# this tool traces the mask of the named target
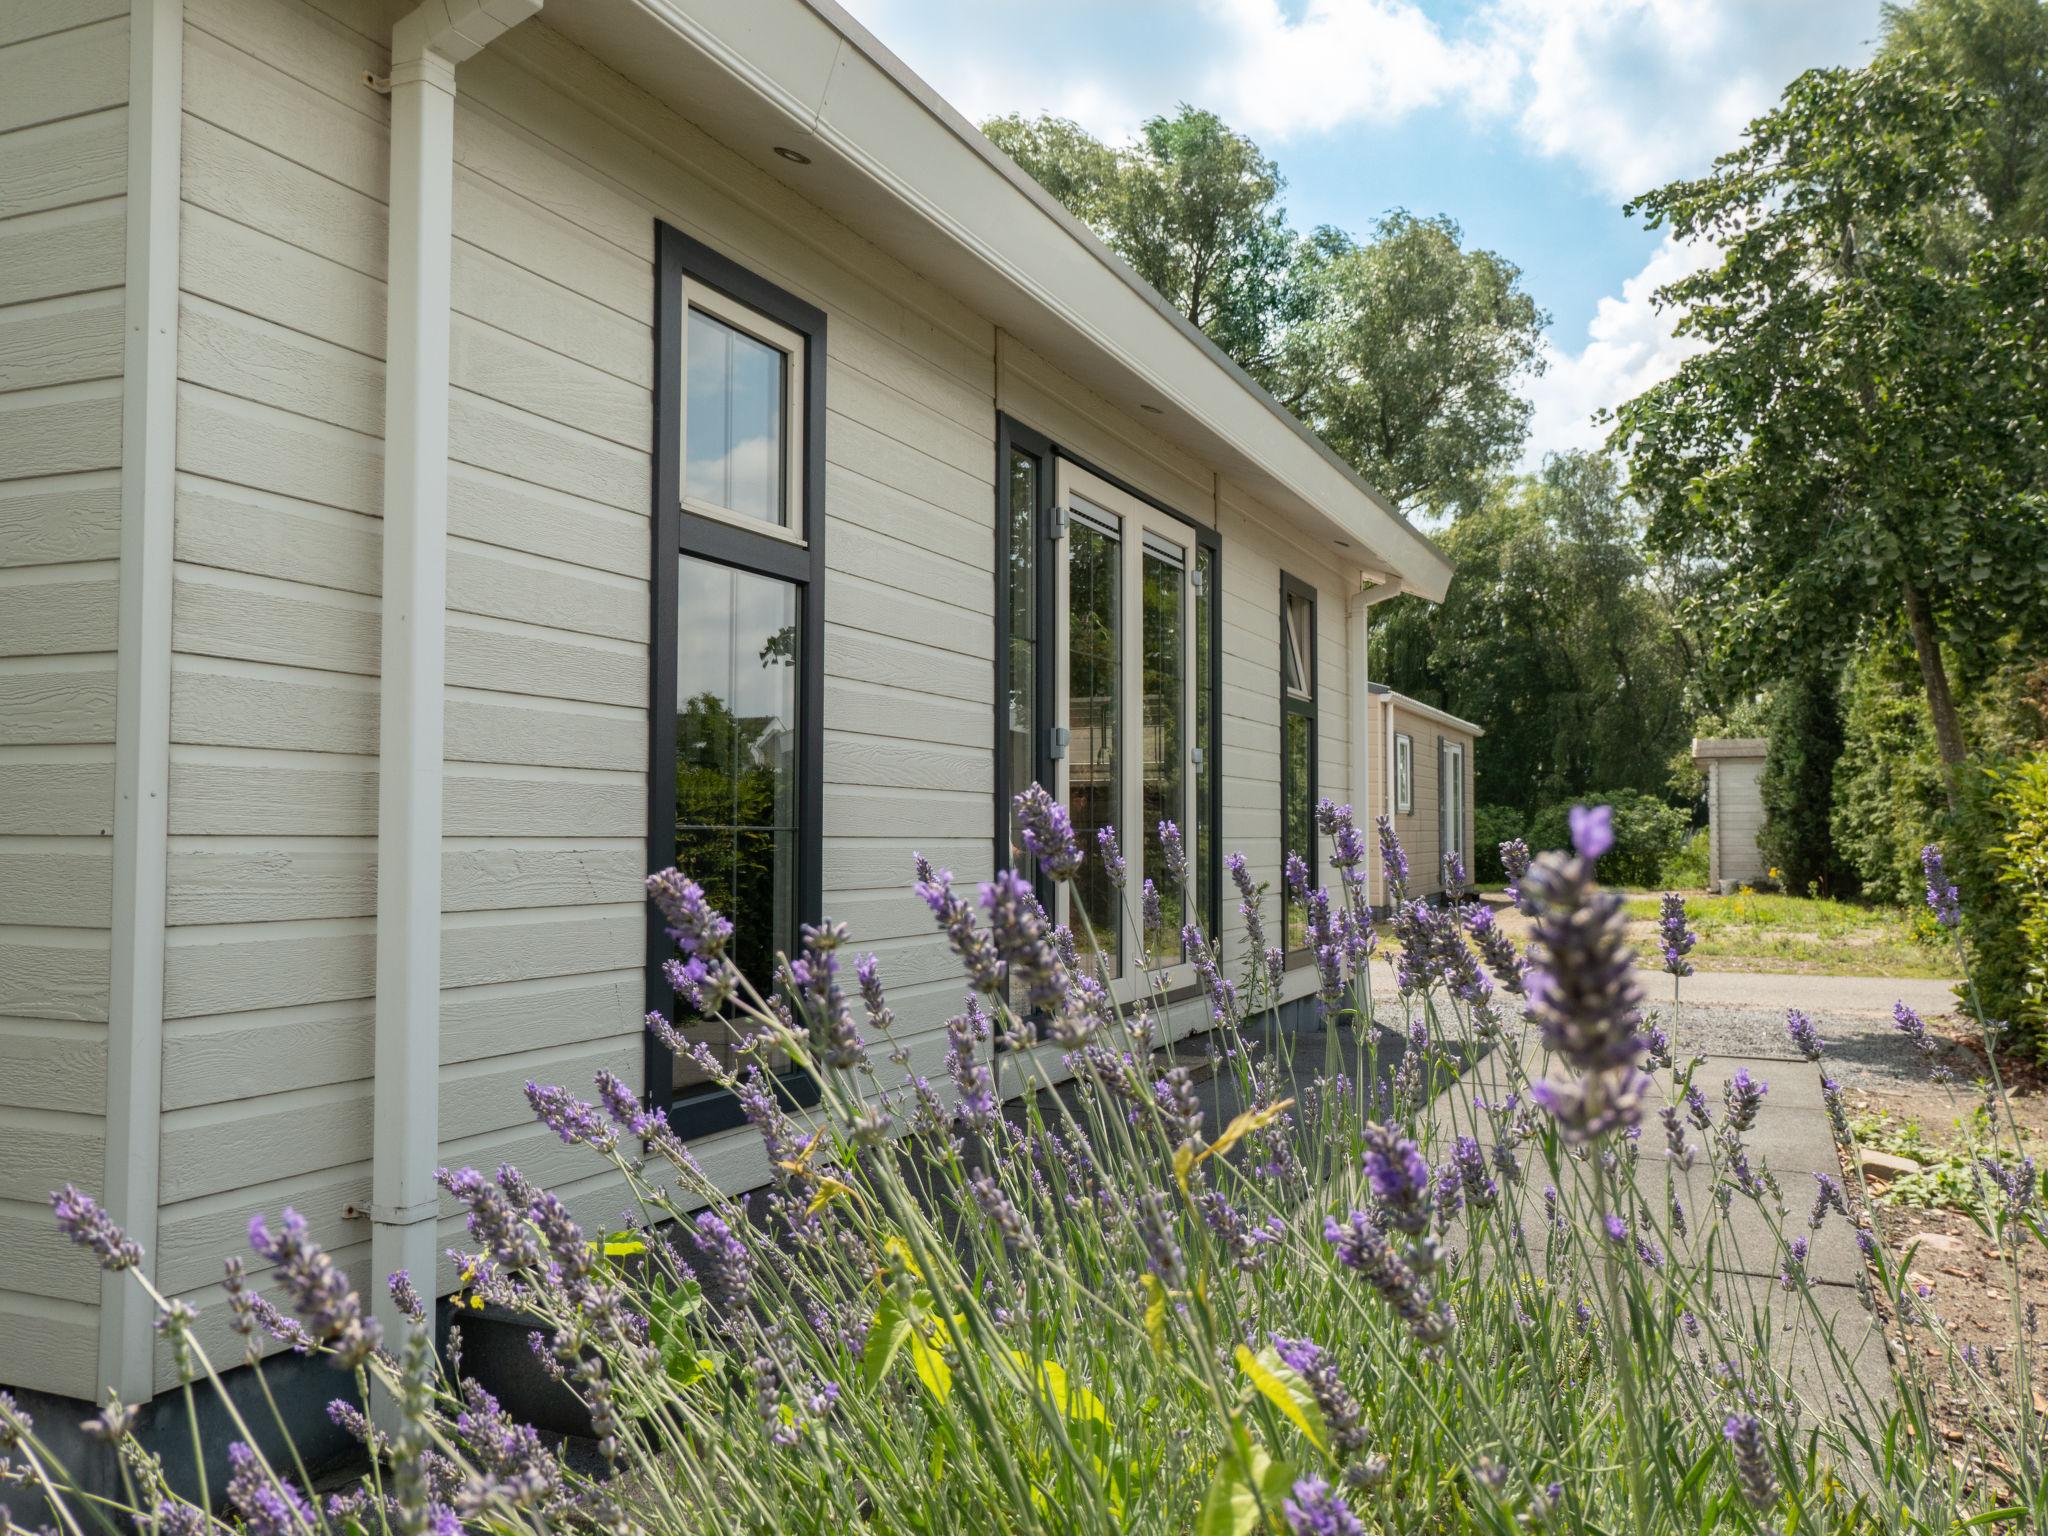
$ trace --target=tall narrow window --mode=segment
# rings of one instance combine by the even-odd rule
[[[773,990],[776,952],[795,950],[801,924],[819,921],[821,904],[823,547],[822,475],[824,316],[671,228],[658,225],[653,705],[651,739],[649,858],[656,869],[674,862],[733,921],[733,958],[757,989]],[[699,1134],[739,1121],[739,1106],[692,1057],[676,1057],[650,1043],[647,1097],[683,1134]],[[694,1015],[670,993],[660,970],[672,947],[657,921],[650,927],[648,1000],[726,1066],[743,1065],[725,1018]],[[792,1102],[814,1096],[807,1081],[793,1074],[776,1079]],[[774,1074],[788,1063],[760,1061]]]
[[[1465,845],[1466,801],[1465,750],[1462,744],[1439,737],[1439,847],[1443,855],[1455,855],[1470,874],[1470,854]]]
[[[1006,448],[1005,571],[1007,654],[1003,659],[1003,726],[1006,760],[1013,778],[1012,793],[1036,776],[1038,729],[1039,646],[1038,593],[1041,476],[1044,471],[1041,457],[1021,448]],[[1002,810],[1012,864],[1027,876],[1036,876],[1017,837],[1014,810],[1006,802]]]
[[[1185,549],[1148,533],[1141,558],[1143,703],[1141,823],[1143,830],[1144,870],[1153,876],[1159,894],[1163,933],[1177,936],[1187,917],[1187,893],[1181,883],[1165,877],[1166,859],[1160,824],[1167,821],[1180,830],[1193,828],[1188,816],[1189,737],[1195,723],[1187,718],[1189,630],[1188,578]],[[1178,937],[1163,941],[1161,947],[1177,955]]]
[[[1281,720],[1280,765],[1282,861],[1296,854],[1307,864],[1311,886],[1320,881],[1314,821],[1317,786],[1317,673],[1314,588],[1283,574],[1280,593],[1281,639]],[[1282,879],[1283,930],[1287,949],[1299,949],[1306,941],[1306,911]]]
[[[1197,548],[1194,591],[1195,718],[1195,802],[1198,808],[1194,846],[1197,916],[1213,943],[1221,934],[1219,894],[1220,874],[1217,822],[1220,807],[1217,792],[1220,770],[1220,714],[1217,697],[1217,651],[1221,638],[1216,618],[1220,597],[1216,576],[1216,547],[1206,544]]]
[[[1072,511],[1067,570],[1067,730],[1069,811],[1086,858],[1073,884],[1073,898],[1082,904],[1086,919],[1072,924],[1083,952],[1100,953],[1111,975],[1121,972],[1119,897],[1097,852],[1097,835],[1102,828],[1117,828],[1127,844],[1130,839],[1121,804],[1122,702],[1121,529],[1115,517],[1077,502]]]
[[[1412,814],[1414,809],[1413,786],[1413,739],[1407,733],[1396,733],[1394,740],[1394,781],[1396,813],[1402,815]]]

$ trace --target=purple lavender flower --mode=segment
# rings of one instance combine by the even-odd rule
[[[1519,837],[1501,842],[1499,852],[1508,883],[1505,892],[1512,901],[1520,905],[1519,881],[1526,875],[1531,863],[1531,853],[1525,841]]]
[[[1545,1045],[1583,1076],[1573,1083],[1540,1082],[1532,1092],[1572,1140],[1583,1140],[1637,1124],[1649,1080],[1641,1070],[1641,994],[1633,974],[1634,955],[1625,942],[1626,917],[1621,897],[1596,885],[1593,862],[1611,843],[1611,818],[1579,806],[1572,815],[1577,858],[1549,852],[1534,860],[1521,883],[1521,895],[1534,920],[1525,982],[1529,1017],[1540,1029]]]
[[[1428,1284],[1390,1246],[1369,1213],[1354,1210],[1346,1221],[1340,1223],[1334,1216],[1326,1219],[1324,1239],[1335,1248],[1340,1263],[1361,1273],[1387,1304],[1407,1323],[1418,1341],[1428,1346],[1443,1342],[1449,1335],[1455,1322],[1447,1306],[1435,1301]]]
[[[1141,892],[1141,921],[1148,954],[1157,950],[1157,939],[1164,927],[1164,916],[1161,896],[1154,882],[1149,877],[1143,881]]]
[[[879,959],[874,953],[867,953],[856,962],[856,976],[867,1012],[870,1029],[878,1036],[887,1036],[893,1027],[894,1015],[886,1000],[879,972]]]
[[[1127,874],[1127,862],[1120,850],[1116,830],[1113,826],[1103,826],[1097,830],[1096,836],[1100,861],[1112,885],[1119,890],[1123,887]]]
[[[1289,850],[1283,861],[1283,882],[1288,893],[1297,901],[1306,901],[1310,890],[1310,874],[1306,860],[1299,852]]]
[[[722,1316],[734,1316],[748,1302],[753,1274],[752,1258],[746,1246],[720,1214],[709,1210],[697,1213],[689,1227],[680,1228],[685,1254],[709,1304]]]
[[[1160,842],[1165,874],[1172,887],[1185,887],[1188,879],[1188,863],[1182,835],[1177,825],[1169,819],[1161,819],[1156,826]]]
[[[1368,854],[1367,844],[1356,826],[1351,805],[1338,805],[1325,797],[1317,804],[1316,817],[1319,830],[1331,840],[1330,866],[1338,872],[1342,888],[1348,892],[1361,885],[1366,877],[1364,867]]]
[[[1455,1139],[1446,1171],[1458,1183],[1467,1207],[1483,1210],[1492,1208],[1497,1202],[1499,1187],[1489,1170],[1485,1153],[1476,1139],[1468,1135],[1459,1135]]]
[[[1660,943],[1664,960],[1663,969],[1675,977],[1681,978],[1694,974],[1694,969],[1687,957],[1697,942],[1696,935],[1688,929],[1686,906],[1683,896],[1674,892],[1667,892],[1662,897],[1659,923]]]
[[[1607,805],[1591,806],[1575,805],[1568,814],[1570,834],[1574,849],[1580,859],[1592,864],[1612,848],[1615,840],[1612,807]]]
[[[1040,784],[1034,783],[1014,798],[1014,810],[1020,839],[1028,852],[1037,858],[1044,872],[1057,882],[1070,878],[1080,866],[1083,856],[1068,812]]]
[[[247,1536],[307,1536],[322,1529],[314,1509],[294,1485],[265,1471],[248,1444],[238,1440],[229,1445],[228,1454],[231,1475],[226,1492],[227,1501],[241,1517]]]
[[[1021,1248],[1035,1246],[1035,1237],[1012,1199],[986,1172],[978,1172],[969,1179],[970,1192],[986,1218],[1008,1242]]]
[[[1804,1233],[1795,1236],[1789,1241],[1779,1280],[1781,1289],[1790,1292],[1798,1290],[1805,1282],[1805,1268],[1810,1248],[1810,1240]]]
[[[988,933],[1011,979],[1021,988],[1027,1008],[1058,1014],[1066,997],[1066,977],[1047,932],[1043,911],[1030,884],[1013,870],[1003,870],[980,888],[981,903],[988,917]]]
[[[1443,892],[1450,898],[1461,897],[1467,889],[1468,881],[1466,871],[1461,858],[1455,850],[1445,850],[1440,859]]]
[[[1187,1289],[1188,1277],[1184,1255],[1177,1237],[1172,1209],[1163,1191],[1149,1190],[1140,1198],[1133,1222],[1145,1254],[1145,1267],[1167,1291],[1181,1291]]]
[[[1724,1101],[1727,1111],[1726,1124],[1729,1129],[1736,1132],[1747,1131],[1754,1126],[1765,1096],[1768,1092],[1768,1083],[1752,1078],[1746,1067],[1737,1067],[1732,1077],[1724,1086]]]
[[[558,1086],[542,1086],[530,1080],[525,1085],[526,1097],[537,1119],[570,1145],[585,1144],[601,1152],[608,1152],[617,1144],[617,1130],[604,1120],[595,1107],[576,1098]]]
[[[732,923],[711,906],[700,886],[673,867],[647,877],[646,884],[650,897],[669,924],[669,936],[685,955],[711,962],[721,957],[734,932]]]
[[[1959,887],[1947,877],[1942,849],[1936,844],[1929,844],[1922,848],[1921,857],[1925,879],[1927,905],[1943,928],[1955,929],[1961,922]]]
[[[394,1305],[401,1314],[417,1322],[423,1320],[426,1314],[425,1304],[418,1292],[407,1269],[395,1270],[388,1278],[387,1287]]]
[[[1283,1500],[1282,1511],[1292,1536],[1365,1536],[1365,1527],[1352,1512],[1340,1494],[1322,1477],[1311,1476],[1296,1481],[1289,1496]]]
[[[1809,1220],[1809,1228],[1816,1231],[1822,1226],[1830,1209],[1836,1211],[1846,1219],[1849,1214],[1843,1189],[1837,1180],[1828,1173],[1816,1171],[1813,1175],[1817,1186],[1816,1198]]]
[[[1735,1414],[1724,1423],[1724,1435],[1734,1460],[1738,1484],[1751,1507],[1760,1511],[1772,1508],[1778,1502],[1775,1480],[1771,1470],[1763,1426],[1754,1415]]]
[[[1390,907],[1398,907],[1407,900],[1407,885],[1410,871],[1408,859],[1394,830],[1389,816],[1381,815],[1375,822],[1384,877],[1387,902]]]
[[[988,1066],[979,1059],[978,1039],[987,1032],[985,1021],[975,1008],[949,1019],[946,1026],[948,1042],[945,1064],[956,1090],[955,1117],[960,1124],[985,1134],[992,1132],[999,1117],[995,1084]]]
[[[112,1272],[138,1267],[143,1260],[143,1252],[97,1202],[68,1182],[62,1189],[51,1194],[50,1200],[57,1227],[66,1238],[96,1254],[102,1269]]]
[[[1342,1383],[1334,1356],[1307,1337],[1293,1338],[1274,1333],[1269,1340],[1284,1364],[1300,1375],[1322,1414],[1332,1450],[1340,1462],[1347,1461],[1368,1444],[1368,1429],[1361,1405]]]
[[[975,989],[986,994],[997,992],[1004,982],[1004,969],[991,937],[977,928],[970,907],[953,892],[951,871],[935,870],[922,854],[918,854],[916,892],[945,932],[954,951],[964,965]]]
[[[2041,1184],[2033,1158],[2023,1155],[2014,1163],[2009,1163],[2001,1156],[1984,1156],[1979,1158],[1979,1165],[1984,1174],[2001,1192],[2004,1202],[2004,1219],[2017,1222],[2039,1201]]]
[[[1364,1168],[1384,1219],[1398,1230],[1418,1236],[1428,1225],[1431,1178],[1431,1167],[1413,1141],[1373,1121],[1364,1127],[1366,1146]]]
[[[608,1069],[601,1069],[594,1078],[600,1099],[606,1111],[621,1129],[634,1136],[646,1136],[659,1122],[659,1117],[649,1111],[633,1088]]]
[[[1512,995],[1523,995],[1525,991],[1525,966],[1513,943],[1499,927],[1489,906],[1474,903],[1465,918],[1466,927],[1487,966],[1504,991]]]
[[[1944,1065],[1933,1062],[1941,1047],[1928,1031],[1924,1022],[1918,1014],[1901,1000],[1895,1002],[1893,1013],[1895,1029],[1915,1046],[1923,1059],[1931,1063],[1930,1078],[1937,1083],[1948,1083],[1954,1074]]]
[[[1790,1039],[1803,1058],[1809,1062],[1817,1062],[1822,1059],[1826,1045],[1825,1040],[1821,1038],[1811,1017],[1799,1009],[1789,1009],[1787,1015],[1786,1029]]]
[[[280,1214],[280,1230],[272,1234],[261,1213],[250,1220],[249,1239],[253,1251],[273,1264],[299,1315],[307,1323],[314,1338],[331,1348],[343,1364],[352,1367],[365,1362],[381,1343],[381,1326],[368,1314],[346,1274],[310,1236],[305,1219],[288,1206]]]

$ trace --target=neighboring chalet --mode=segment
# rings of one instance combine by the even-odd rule
[[[1368,689],[1366,608],[1399,591],[1440,599],[1450,568],[1428,541],[831,0],[131,0],[15,0],[0,25],[0,1384],[84,1400],[106,1383],[143,1402],[175,1381],[139,1296],[58,1239],[45,1198],[67,1180],[95,1193],[145,1246],[155,1283],[196,1306],[215,1358],[237,1358],[219,1282],[254,1213],[292,1205],[363,1283],[403,1265],[446,1295],[459,1223],[431,1179],[437,1164],[514,1162],[596,1222],[616,1217],[619,1185],[532,1121],[520,1085],[629,1074],[735,1189],[764,1179],[762,1148],[727,1102],[650,1049],[640,1019],[660,994],[642,876],[679,856],[738,921],[751,966],[827,913],[878,954],[903,1029],[932,1075],[963,980],[910,885],[913,850],[972,882],[1010,858],[1009,796],[1036,778],[1072,803],[1084,834],[1118,823],[1135,872],[1158,873],[1157,817],[1188,829],[1198,906],[1231,944],[1242,928],[1221,855],[1240,848],[1277,894],[1284,846],[1329,876],[1309,815],[1316,794],[1395,814],[1427,890],[1446,837],[1470,852],[1471,727]],[[1136,935],[1104,905],[1106,945],[1129,961]],[[1057,67],[1022,38],[1001,40],[1023,67]]]

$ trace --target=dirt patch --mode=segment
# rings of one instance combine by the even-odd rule
[[[1931,1026],[1944,1034],[1959,1079],[1952,1090],[1926,1081],[1866,1080],[1849,1087],[1846,1096],[1860,1136],[1881,1148],[1864,1169],[1874,1202],[1875,1230],[1894,1269],[1903,1270],[1924,1317],[1899,1318],[1888,1305],[1879,1309],[1893,1351],[1909,1354],[1926,1389],[1930,1418],[1965,1476],[1995,1483],[2007,1468],[1999,1424],[2017,1400],[2014,1369],[2015,1318],[2033,1357],[2033,1411],[2048,1414],[2048,1384],[2040,1365],[2044,1336],[2037,1330],[2048,1310],[2048,1255],[2037,1242],[2024,1241],[2008,1256],[1971,1216],[1948,1201],[1971,1199],[1968,1158],[1991,1139],[1991,1129],[1974,1112],[1984,1100],[1977,1084],[1990,1075],[1982,1044],[1950,1020]],[[2048,1149],[2048,1080],[2032,1065],[2001,1057],[2011,1114],[2026,1149],[2039,1163]],[[2012,1136],[2001,1111],[1997,1146],[2009,1155]]]

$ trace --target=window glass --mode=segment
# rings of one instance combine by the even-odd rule
[[[1069,532],[1069,811],[1085,856],[1072,887],[1073,898],[1087,914],[1087,924],[1075,913],[1071,924],[1084,953],[1098,943],[1112,974],[1118,973],[1121,956],[1121,913],[1117,895],[1097,854],[1097,829],[1121,824],[1118,738],[1121,724],[1120,667],[1119,538],[1093,523],[1076,517]]]
[[[1313,715],[1289,711],[1283,718],[1283,868],[1287,854],[1297,853],[1308,863],[1311,887],[1319,880],[1314,842],[1311,772],[1316,724]],[[1302,905],[1282,881],[1286,947],[1291,950],[1302,946],[1306,938],[1306,916]]]
[[[1312,641],[1313,607],[1298,596],[1287,595],[1283,602],[1283,680],[1286,691],[1292,697],[1305,700],[1313,697],[1314,685],[1312,674]]]
[[[1039,461],[1034,455],[1013,451],[1010,456],[1008,479],[1008,558],[1009,652],[1006,684],[1008,748],[1012,794],[1028,785],[1036,775],[1036,703],[1038,638],[1037,611]],[[1027,878],[1033,877],[1030,857],[1019,844],[1012,810],[1010,845],[1011,864]]]
[[[784,482],[787,355],[700,308],[689,309],[686,346],[686,441],[684,491],[686,500],[748,520],[784,527],[789,523]]]
[[[1413,808],[1412,757],[1412,739],[1404,734],[1397,734],[1395,740],[1395,756],[1396,808],[1398,813],[1411,813]]]
[[[1163,846],[1158,829],[1162,819],[1170,820],[1185,833],[1188,827],[1186,796],[1186,570],[1183,558],[1169,558],[1148,543],[1142,555],[1142,658],[1143,672],[1142,767],[1143,875],[1153,879],[1160,895],[1163,922],[1168,934],[1177,934],[1187,915],[1183,886],[1166,875]],[[1168,954],[1178,957],[1178,942],[1166,943]]]
[[[793,947],[796,936],[797,783],[799,670],[797,588],[787,582],[685,556],[680,557],[677,675],[676,863],[734,923],[734,960],[764,994],[771,988],[775,950]],[[727,1031],[717,1021],[699,1021],[691,1031],[723,1054]],[[678,1087],[701,1077],[687,1058],[677,1058]]]
[[[1196,741],[1195,800],[1198,810],[1194,851],[1197,912],[1213,945],[1220,935],[1214,857],[1216,835],[1213,786],[1218,768],[1215,736],[1214,663],[1212,656],[1213,616],[1218,600],[1214,549],[1201,546],[1196,555],[1198,583],[1193,624],[1196,677]]]

